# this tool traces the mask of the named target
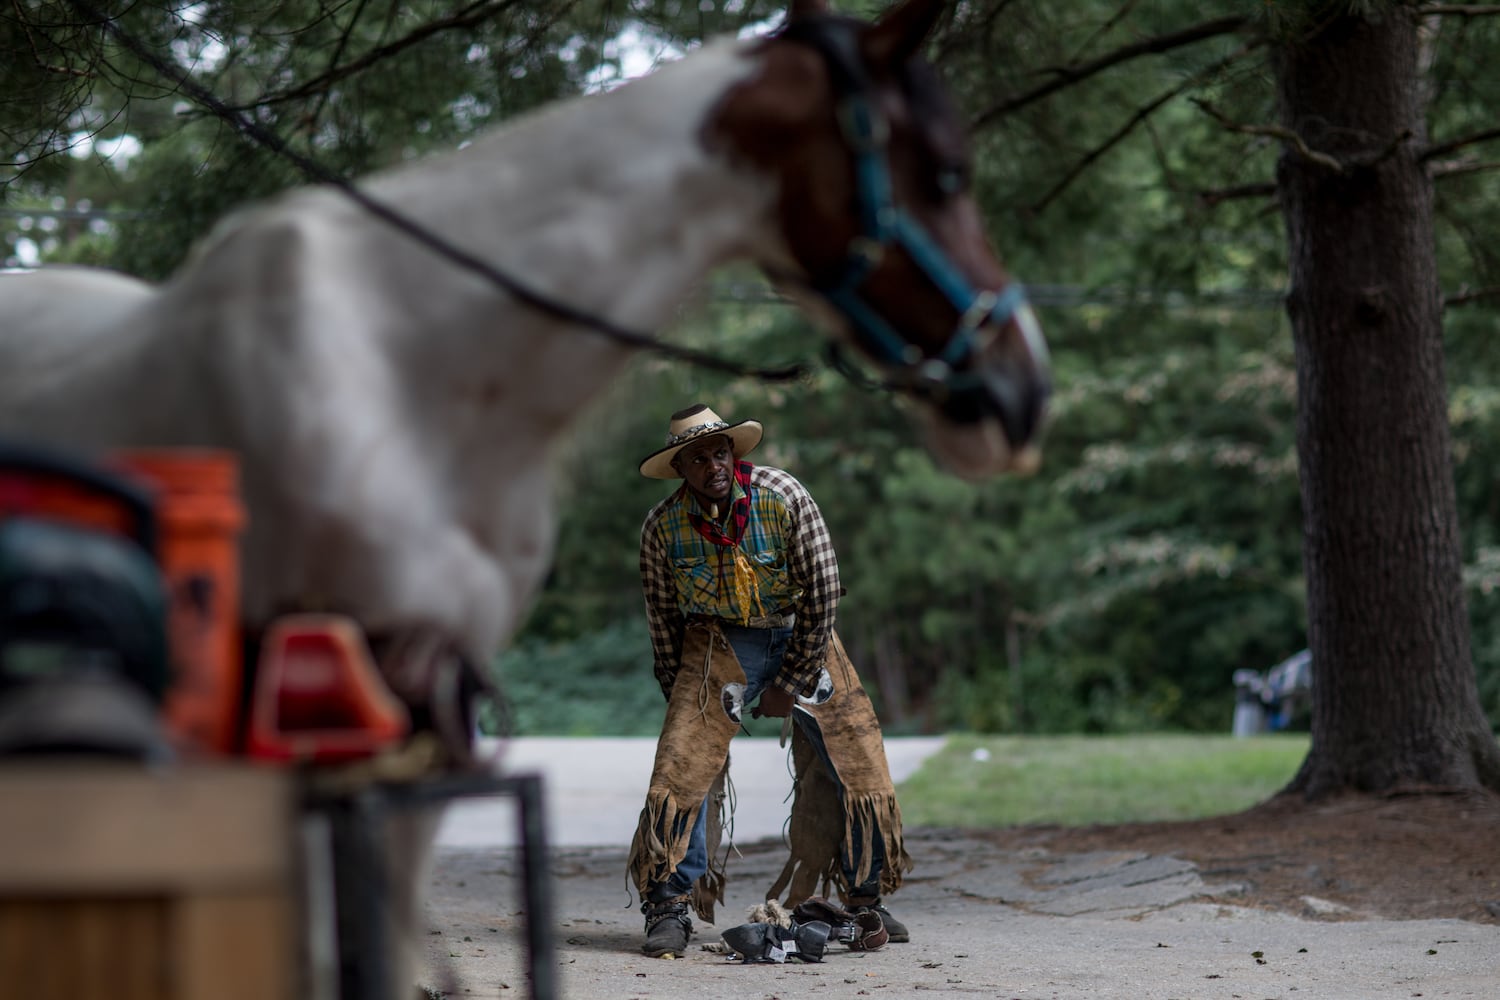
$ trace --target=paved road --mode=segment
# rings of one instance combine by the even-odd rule
[[[544,777],[549,841],[557,847],[628,846],[634,833],[649,781],[655,746],[654,739],[603,739],[525,738],[487,746],[497,757],[499,768],[509,774],[539,773]],[[742,842],[779,835],[788,812],[791,780],[787,750],[774,738],[738,738],[731,747],[731,777],[736,795],[735,836]],[[516,845],[516,810],[510,799],[468,801],[450,808],[439,833],[439,846],[470,848]],[[894,780],[899,784],[945,743],[942,737],[888,738],[886,749]]]
[[[913,930],[913,942],[866,955],[833,947],[822,963],[745,966],[711,950],[723,930],[740,922],[786,859],[779,840],[739,836],[726,899],[715,925],[700,921],[687,953],[670,962],[640,956],[641,920],[625,878],[625,856],[650,764],[650,741],[524,741],[510,748],[511,770],[538,769],[551,777],[556,996],[568,1000],[861,1000],[953,994],[1010,1000],[1393,1000],[1500,997],[1500,926],[1445,920],[1401,921],[1272,913],[1235,905],[1236,886],[1178,859],[1119,851],[1053,856],[1044,851],[1006,851],[961,830],[907,830],[907,845],[919,867],[891,903]],[[504,803],[466,805],[450,819],[429,880],[422,947],[423,981],[454,1000],[529,997],[522,936],[528,916],[520,899],[517,851],[498,845],[514,823]],[[781,751],[772,740],[736,745],[742,798],[739,823],[771,824],[783,813]],[[892,741],[892,767],[903,777],[942,741]]]
[[[625,879],[625,856],[649,776],[654,743],[649,740],[517,740],[506,746],[502,766],[508,773],[539,771],[547,778],[558,996],[570,1000],[747,1000],[805,997],[827,1000],[894,999],[941,993],[1018,1000],[1384,1000],[1500,997],[1500,926],[1449,920],[1391,921],[1342,915],[1272,913],[1235,905],[1236,885],[1175,858],[1116,851],[1056,856],[1043,851],[1006,851],[962,830],[907,830],[907,845],[919,867],[891,903],[913,930],[913,942],[866,955],[832,948],[823,963],[744,966],[710,950],[723,930],[738,923],[778,872],[787,854],[777,838],[789,783],[784,752],[773,739],[740,739],[735,744],[733,772],[740,798],[729,888],[716,925],[700,922],[687,953],[670,962],[640,956],[641,921]],[[504,800],[456,806],[443,829],[430,880],[421,945],[425,982],[454,999],[527,997],[518,855],[513,848],[514,806]],[[942,746],[942,739],[888,740],[892,771],[899,782]]]

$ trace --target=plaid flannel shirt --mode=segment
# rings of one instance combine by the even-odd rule
[[[811,687],[823,667],[840,591],[836,554],[822,514],[808,491],[789,472],[759,465],[752,469],[750,517],[740,541],[740,550],[751,563],[762,605],[748,614],[769,613],[791,605],[797,618],[775,684],[794,695]],[[708,541],[690,524],[689,513],[706,514],[685,485],[650,510],[641,533],[640,569],[654,657],[654,674],[667,696],[680,666],[682,629],[687,615],[708,614],[724,618],[729,625],[742,621],[746,610],[738,607],[728,574],[732,573],[734,551]]]

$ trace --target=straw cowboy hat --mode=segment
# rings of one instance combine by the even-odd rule
[[[758,421],[746,420],[731,424],[723,420],[707,405],[698,403],[671,415],[666,446],[646,457],[640,464],[640,471],[643,476],[660,479],[682,478],[671,463],[679,451],[701,437],[722,434],[731,439],[736,457],[743,457],[756,447],[762,438],[763,428]]]

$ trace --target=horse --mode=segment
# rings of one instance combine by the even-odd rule
[[[1035,315],[989,244],[971,191],[965,130],[922,50],[945,0],[902,0],[871,24],[831,13],[823,0],[793,0],[783,27],[764,37],[710,41],[679,60],[614,90],[561,102],[502,126],[457,150],[389,169],[349,187],[310,185],[235,214],[212,230],[160,286],[108,271],[61,267],[0,275],[0,434],[95,454],[118,448],[174,446],[226,448],[238,453],[249,523],[243,543],[242,625],[253,632],[290,609],[330,609],[349,614],[372,636],[434,636],[471,663],[488,663],[520,623],[547,569],[555,531],[549,459],[585,408],[640,347],[617,332],[658,330],[709,272],[732,260],[751,260],[840,343],[852,344],[915,409],[932,453],[955,474],[975,479],[1035,466],[1051,381],[1046,349]]]

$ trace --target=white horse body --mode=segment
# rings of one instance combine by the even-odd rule
[[[0,276],[0,435],[95,452],[128,446],[212,446],[239,452],[250,522],[243,546],[245,619],[258,626],[283,609],[314,608],[350,612],[371,632],[415,625],[435,627],[483,663],[514,630],[546,568],[553,538],[549,454],[573,417],[624,363],[627,348],[528,307],[402,234],[333,189],[302,190],[228,222],[159,289],[107,272],[70,268]],[[718,42],[628,87],[531,115],[452,154],[376,175],[361,186],[375,199],[548,296],[631,329],[657,330],[707,270],[736,255],[774,262],[786,256],[770,217],[776,193],[772,182],[705,150],[701,131],[719,96],[755,71],[756,61],[743,43]]]

